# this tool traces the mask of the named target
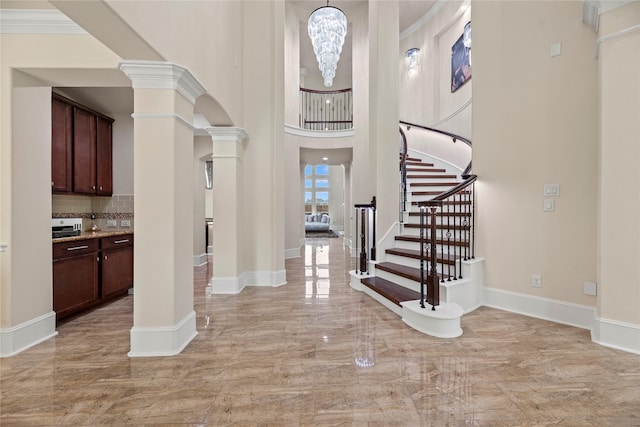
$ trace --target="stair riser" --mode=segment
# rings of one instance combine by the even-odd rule
[[[400,255],[392,254],[385,254],[385,261],[391,262],[408,266],[416,268],[420,268],[420,260],[418,259],[406,257]],[[446,273],[448,272],[447,265],[444,265],[444,271]],[[438,270],[440,271],[443,267],[442,265],[438,264]],[[453,265],[451,265],[451,274],[453,274]],[[429,263],[426,260],[425,263]]]
[[[456,246],[442,247],[442,245],[436,245],[437,251],[440,254],[455,256],[457,255],[460,258],[464,258],[465,252],[465,248]],[[420,251],[420,247],[418,242],[403,241],[396,241],[394,247],[400,249],[408,249],[416,251]],[[410,258],[403,255],[395,254],[385,254],[386,258],[387,257],[392,255],[401,257],[404,261],[405,258]],[[394,262],[387,258],[386,261]],[[423,249],[428,251],[428,248]],[[468,252],[468,247],[466,251]]]

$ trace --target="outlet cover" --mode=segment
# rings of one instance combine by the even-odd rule
[[[107,227],[116,227],[117,223],[117,221],[115,220],[108,220],[106,221]]]
[[[543,208],[544,212],[554,212],[555,210],[555,200],[553,199],[544,199],[544,203]]]
[[[596,282],[591,282],[587,281],[585,282],[584,283],[584,294],[587,295],[596,296],[597,294],[597,286]]]
[[[130,227],[131,225],[130,220],[121,220],[121,223],[120,223],[122,227]]]
[[[541,275],[540,275],[535,274],[531,276],[531,286],[541,288],[542,286],[542,279]]]

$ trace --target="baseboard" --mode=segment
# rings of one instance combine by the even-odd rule
[[[245,272],[237,277],[212,277],[209,294],[238,294],[247,286],[277,287],[286,284],[286,270],[278,271],[263,271]]]
[[[173,327],[133,327],[130,332],[131,346],[131,350],[128,354],[129,357],[145,357],[172,356],[178,354],[197,336],[196,325],[196,313],[193,311]]]
[[[637,354],[640,354],[640,327],[639,325],[596,317],[592,334],[592,338],[593,342],[604,346]]]
[[[244,289],[245,285],[241,282],[240,277],[218,277],[214,276],[211,280],[211,294],[238,294]]]
[[[0,357],[10,357],[51,338],[59,333],[55,330],[56,322],[56,314],[52,310],[51,312],[13,327],[0,329]]]
[[[297,258],[301,257],[301,248],[299,247],[297,248],[289,249],[285,249],[285,259],[290,259]]]
[[[592,330],[595,316],[595,308],[561,301],[544,298],[486,287],[483,287],[483,305],[507,311],[581,328],[585,329]]]
[[[207,255],[208,254],[205,253],[198,255],[193,255],[193,266],[196,267],[206,265],[207,261]]]
[[[259,286],[276,287],[281,286],[287,283],[286,278],[286,270],[281,270],[279,271],[260,271],[246,272],[242,275],[244,286]]]

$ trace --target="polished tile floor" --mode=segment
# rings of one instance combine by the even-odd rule
[[[199,334],[180,356],[157,358],[128,358],[129,332],[132,325],[132,297],[126,297],[59,326],[59,336],[11,358],[0,359],[0,425],[71,425],[75,426],[118,425],[294,426],[303,425],[359,426],[519,426],[542,425],[588,426],[640,426],[640,357],[593,344],[587,331],[484,307],[462,318],[463,335],[455,339],[435,339],[406,327],[399,318],[367,296],[349,288],[348,270],[356,266],[339,239],[307,239],[303,257],[286,262],[288,284],[277,288],[248,288],[236,296],[206,296],[204,291],[210,272],[204,267],[195,269],[195,307]]]

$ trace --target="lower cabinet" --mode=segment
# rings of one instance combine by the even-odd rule
[[[133,235],[126,235],[106,238],[102,238],[101,246],[102,250],[101,265],[101,298],[107,298],[119,295],[127,292],[133,285]]]
[[[116,297],[127,294],[129,288],[133,287],[133,233],[115,236],[90,239],[53,244],[53,307],[58,321],[64,318]]]
[[[58,320],[83,310],[99,302],[99,266],[98,261],[99,243],[97,239],[92,239],[53,244],[53,307]]]

